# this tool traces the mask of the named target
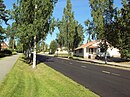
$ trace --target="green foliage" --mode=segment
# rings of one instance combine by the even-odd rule
[[[5,57],[5,54],[1,52],[0,53],[0,58]]]
[[[74,18],[74,12],[72,10],[72,5],[70,1],[71,0],[67,0],[67,4],[65,8],[64,7],[64,12],[62,18],[62,20],[60,22],[59,21],[57,25],[60,32],[61,33],[57,34],[57,41],[61,48],[62,47],[64,46],[68,48],[68,51],[72,50],[72,51],[77,47],[78,47],[79,44],[82,43],[83,39],[83,29],[82,25],[77,22]]]
[[[106,24],[110,24],[112,20],[113,16],[113,0],[95,0],[97,1],[93,0],[89,0],[91,9],[92,10],[91,15],[92,15],[94,24],[96,28],[95,30],[96,30],[98,40],[99,39],[106,39],[107,38],[107,34],[106,31],[108,31],[106,26],[108,25]]]
[[[117,8],[113,8],[113,0],[96,0],[88,0],[90,1],[90,5],[92,9],[92,15],[94,24],[96,27],[97,38],[100,39],[105,39],[114,46],[118,48],[120,51],[122,59],[123,58],[124,58],[128,59],[130,54],[130,32],[129,34],[130,28],[130,1],[124,0],[122,0],[122,4],[123,6],[122,8],[118,10]]]
[[[87,28],[86,27],[85,32],[88,32],[86,33],[88,36],[88,41],[89,43],[92,39],[96,39],[96,28],[93,22],[94,21],[86,20],[84,23]]]
[[[34,36],[36,36],[36,42],[40,41],[41,39],[45,39],[49,31],[52,31],[52,25],[51,27],[52,19],[51,21],[52,17],[51,18],[52,14],[53,11],[54,7],[54,6],[57,1],[58,0],[36,0],[38,1],[34,0],[19,0],[18,4],[14,4],[14,10],[12,12],[12,18],[14,18],[16,22],[17,26],[17,35],[20,40],[21,43],[23,43],[23,49],[25,52],[28,48],[32,48],[34,47],[33,42],[34,44]],[[25,45],[28,44],[30,45]]]
[[[100,52],[105,53],[103,52],[107,52],[108,46],[108,45],[106,40],[102,40],[99,45],[100,47]]]
[[[8,11],[4,9],[7,7],[5,6],[3,0],[0,0],[0,25],[3,20],[7,25],[8,17]]]
[[[18,52],[14,51],[13,50],[12,55],[16,55],[17,53]]]
[[[51,52],[49,53],[54,54],[58,47],[58,45],[56,41],[55,40],[51,41],[50,46],[50,48]]]
[[[23,43],[21,43],[18,39],[17,44],[17,49],[16,47],[17,52],[22,53],[23,53]]]
[[[1,43],[1,39],[2,41],[5,37],[2,35],[6,32],[5,31],[2,27],[1,25],[3,20],[5,23],[6,24],[7,24],[8,18],[8,13],[6,9],[5,11],[6,6],[4,5],[3,0],[0,0],[0,45]],[[0,51],[1,49],[1,44],[0,46]]]
[[[111,44],[120,49],[121,56],[122,58],[126,58],[126,59],[130,58],[129,53],[130,55],[130,42],[129,44],[130,40],[130,32],[129,34],[130,26],[129,27],[130,19],[130,3],[128,1],[124,0],[122,0],[123,7],[122,8],[118,10],[119,9],[115,9],[114,17],[114,21],[111,23],[112,24],[108,26],[110,31],[108,39]]]
[[[15,39],[16,37],[17,29],[17,25],[15,21],[13,24],[12,22],[12,26],[9,25],[6,30],[7,30],[6,33],[6,37],[10,38],[9,39],[9,48],[12,49],[16,49]]]
[[[48,46],[49,48],[48,44],[47,44],[43,41],[42,40],[41,46],[41,50],[44,52],[49,52]]]
[[[8,49],[3,49],[5,50],[0,51],[1,54],[5,56],[8,55],[12,55],[12,51]]]

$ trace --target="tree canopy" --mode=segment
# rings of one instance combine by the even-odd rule
[[[115,47],[117,47],[120,51],[122,59],[123,58],[130,58],[130,43],[129,45],[130,39],[129,25],[130,21],[130,1],[126,0],[122,0],[122,5],[124,6],[120,9],[116,8],[114,8],[113,4],[113,0],[96,0],[88,0],[90,1],[91,13],[93,20],[93,22],[95,26],[95,31],[97,35],[97,39],[104,39],[108,41],[110,43]]]
[[[50,46],[50,50],[51,52],[49,53],[54,54],[58,47],[58,45],[56,41],[57,40],[53,40],[52,42],[51,40]]]
[[[8,11],[5,9],[6,7],[3,1],[4,0],[0,0],[0,44],[1,44],[1,40],[5,39],[4,38],[3,34],[5,33],[5,29],[3,29],[1,25],[3,21],[4,21],[6,25],[9,18],[8,17]],[[0,51],[1,49],[1,45],[0,46]]]
[[[83,26],[76,21],[74,17],[74,12],[72,10],[72,5],[70,1],[71,0],[67,0],[67,3],[65,9],[64,7],[63,17],[62,15],[62,20],[58,22],[58,25],[57,25],[59,29],[60,32],[57,36],[57,40],[59,44],[61,47],[64,46],[68,48],[68,51],[72,50],[70,51],[72,51],[77,47],[78,47],[81,42],[82,44],[83,38],[83,34],[84,34],[83,30]]]
[[[51,26],[51,18],[54,7],[54,3],[55,4],[57,0],[37,0],[39,1],[35,0],[19,0],[18,4],[14,4],[14,10],[12,12],[12,18],[14,18],[16,22],[17,26],[17,34],[19,37],[22,43],[31,44],[32,44],[33,40],[33,37],[36,36],[37,36],[36,42],[37,40],[37,42],[42,39],[45,39],[46,36],[51,29],[50,24]]]
[[[27,52],[31,52],[30,50],[34,49],[34,54],[33,59],[34,59],[33,63],[35,64],[36,60],[36,43],[42,39],[44,40],[49,32],[50,31],[52,30],[51,24],[53,20],[52,17],[52,15],[55,3],[58,1],[56,0],[20,0],[15,4],[13,5],[14,9],[12,12],[12,18],[14,18],[16,22],[17,26],[17,35],[19,38],[19,39],[23,44],[23,50]],[[28,53],[27,55],[29,55]]]
[[[130,58],[130,31],[129,33],[130,29],[130,24],[129,26],[130,20],[130,1],[124,0],[122,0],[122,4],[123,6],[122,8],[118,10],[116,8],[116,13],[114,15],[115,17],[113,18],[115,18],[113,22],[111,23],[110,27],[112,27],[110,31],[111,31],[110,34],[110,36],[108,38],[109,41],[116,47],[120,49],[122,59],[123,58]]]

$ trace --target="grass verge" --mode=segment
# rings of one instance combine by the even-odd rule
[[[95,94],[90,91],[82,86],[78,84],[70,79],[66,77],[60,73],[42,63],[37,66],[37,69],[32,69],[32,67],[22,61],[23,59],[20,57],[17,61],[13,68],[12,69],[8,74],[4,80],[0,83],[0,97],[97,97],[99,96]]]

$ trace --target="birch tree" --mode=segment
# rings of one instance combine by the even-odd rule
[[[46,39],[45,38],[49,32],[50,30],[51,32],[51,26],[50,28],[51,23],[52,17],[51,18],[53,12],[54,6],[57,1],[58,0],[19,0],[18,4],[16,4],[14,5],[15,9],[12,13],[14,14],[14,18],[17,24],[18,33],[19,37],[22,41],[22,42],[26,43],[25,48],[24,50],[27,51],[28,49],[29,47],[29,49],[33,48],[33,68],[37,67],[36,66],[36,43],[42,39]]]

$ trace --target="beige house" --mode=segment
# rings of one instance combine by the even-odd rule
[[[60,54],[64,55],[68,54],[67,48],[65,47],[61,47],[63,48],[57,48],[57,51],[56,49],[55,54]]]
[[[91,41],[93,42],[89,42],[83,45],[82,45],[79,47],[75,49],[74,54],[76,56],[82,57],[88,59],[86,58],[95,59],[96,56],[104,56],[105,54],[106,53],[101,53],[100,50],[99,45],[100,41]],[[107,50],[107,56],[114,57],[120,57],[120,54],[118,49],[113,47],[114,46],[109,46]]]

